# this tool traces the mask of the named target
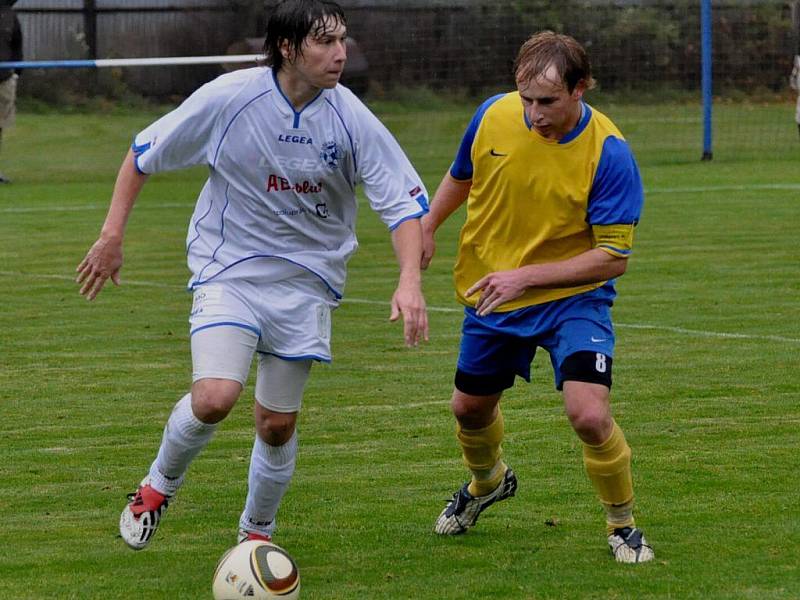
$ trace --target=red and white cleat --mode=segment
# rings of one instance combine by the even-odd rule
[[[149,483],[149,477],[146,477],[141,483],[137,491],[128,495],[129,502],[124,509],[120,517],[120,534],[127,545],[133,549],[138,550],[145,548],[157,530],[161,519],[169,504],[170,498],[154,490]]]

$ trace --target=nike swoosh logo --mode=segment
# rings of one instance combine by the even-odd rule
[[[594,343],[599,343],[607,341],[607,338],[596,338],[593,336],[589,339]]]
[[[494,148],[493,147],[490,151],[490,153],[492,156],[501,157],[507,156],[507,153],[499,153],[494,150]]]

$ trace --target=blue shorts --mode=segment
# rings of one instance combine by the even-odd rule
[[[493,313],[480,318],[472,307],[465,308],[458,367],[462,372],[478,376],[518,375],[530,383],[530,369],[537,347],[542,347],[550,354],[556,388],[560,390],[563,383],[561,365],[568,356],[581,351],[601,353],[613,358],[615,338],[611,317],[611,308],[615,294],[612,284],[608,283],[600,288],[570,297],[505,313]]]

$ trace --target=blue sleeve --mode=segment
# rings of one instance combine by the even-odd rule
[[[604,142],[600,159],[590,193],[588,204],[588,222],[593,225],[636,224],[640,219],[644,198],[643,187],[637,164],[626,141],[610,135]]]
[[[463,181],[472,179],[473,167],[471,157],[471,151],[476,132],[487,109],[495,102],[506,94],[498,94],[485,101],[477,110],[469,124],[463,137],[454,161],[450,170],[450,174],[454,179]]]

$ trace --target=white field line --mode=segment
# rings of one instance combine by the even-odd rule
[[[794,338],[782,336],[719,332],[653,324],[629,324],[616,322],[615,327],[625,329],[661,331],[689,336],[728,339],[759,340],[800,344],[800,338]],[[66,275],[48,274],[34,274],[9,271],[0,271],[0,277],[66,281],[74,282],[74,278]],[[187,289],[176,285],[156,282],[128,280],[123,280],[121,284],[140,287],[150,287],[164,289],[183,290]],[[350,304],[361,304],[388,307],[388,302],[358,298],[346,297],[342,302]],[[426,308],[429,312],[450,313],[463,313],[463,307],[439,307],[430,305]]]
[[[30,279],[53,280],[68,281],[75,282],[75,277],[65,275],[49,274],[36,274],[8,271],[0,271],[0,277],[21,277]],[[151,287],[167,289],[187,289],[171,284],[167,284],[156,282],[127,280],[123,279],[122,285],[127,285],[139,287]],[[112,283],[108,283],[107,285],[114,287]]]
[[[105,204],[90,204],[58,206],[47,205],[43,206],[19,207],[5,207],[0,209],[0,214],[17,214],[57,212],[70,212],[105,211],[109,208],[107,203]],[[135,210],[142,210],[182,208],[192,209],[195,205],[193,202],[175,203],[164,203],[152,204],[145,202],[137,203]]]
[[[737,191],[758,191],[762,190],[771,191],[800,191],[800,183],[776,183],[774,184],[729,185],[711,186],[698,186],[667,188],[650,188],[645,190],[645,194],[669,194],[692,193],[718,192]]]
[[[773,183],[769,184],[731,185],[654,188],[646,188],[646,194],[671,194],[717,192],[740,191],[800,191],[800,183]],[[108,204],[84,204],[69,206],[56,206],[52,205],[24,207],[6,207],[0,208],[0,214],[16,214],[58,212],[79,212],[107,210]],[[142,202],[137,204],[136,210],[156,210],[176,208],[185,208],[190,209],[194,207],[194,202],[172,203],[152,203]]]

